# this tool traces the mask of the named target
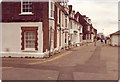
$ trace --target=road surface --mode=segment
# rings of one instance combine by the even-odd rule
[[[3,66],[2,69],[2,79],[5,80],[117,80],[118,78],[118,47],[113,47],[106,45],[102,46],[100,42],[97,42],[97,46],[94,46],[93,43],[92,43],[78,47],[73,48],[53,57],[46,59],[39,59],[13,58],[3,58],[2,61]]]

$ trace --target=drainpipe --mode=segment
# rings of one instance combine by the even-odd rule
[[[51,55],[51,43],[52,31],[52,27],[50,27],[50,39],[49,43],[50,41],[49,46],[49,58]]]

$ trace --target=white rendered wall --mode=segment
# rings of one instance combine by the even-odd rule
[[[55,30],[55,23],[54,23],[54,20],[49,19],[49,41],[50,41],[50,50],[51,52],[54,50],[54,30]],[[51,27],[52,27],[52,30]],[[50,41],[51,38],[51,41]],[[52,33],[51,32],[52,32]],[[51,33],[51,34],[50,34]]]
[[[112,47],[113,46],[120,46],[120,40],[119,39],[120,35],[112,35],[111,40]]]
[[[61,31],[57,30],[57,50],[61,47],[59,46],[60,44],[59,45],[60,41],[59,38],[60,40],[60,32]],[[59,28],[58,26],[57,28]]]
[[[38,27],[38,51],[32,52],[30,53],[36,53],[43,54],[43,38],[42,23],[41,22],[37,22],[31,23],[33,22],[26,23],[22,22],[20,23],[2,23],[2,53],[17,53],[15,54],[20,53],[25,53],[27,52],[23,52],[21,49],[21,31],[22,33],[21,27],[25,27],[25,26],[29,27],[33,26],[34,27]],[[29,53],[28,51],[27,53]]]

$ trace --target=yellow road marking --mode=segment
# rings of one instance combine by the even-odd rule
[[[39,64],[40,64],[53,61],[60,58],[65,56],[71,53],[73,51],[68,51],[64,53],[51,59],[50,59],[43,61],[39,62],[29,63],[30,65]]]

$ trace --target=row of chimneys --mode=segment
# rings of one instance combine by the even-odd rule
[[[90,24],[91,24],[91,19],[88,19],[90,18],[85,16],[87,15],[82,15],[83,18]],[[72,11],[75,16],[75,10],[72,10],[72,5],[68,5],[69,9],[69,15]]]

